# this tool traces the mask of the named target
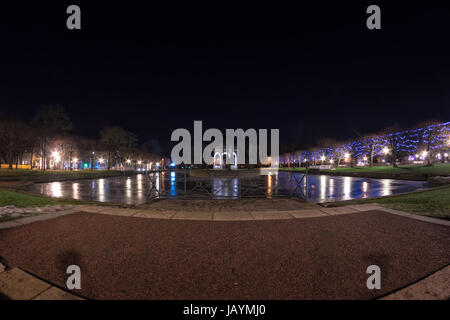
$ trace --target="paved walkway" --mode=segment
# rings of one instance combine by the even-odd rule
[[[367,299],[381,297],[436,272],[450,263],[450,230],[448,226],[416,220],[395,212],[388,213],[377,207],[366,205],[302,210],[231,213],[204,212],[196,215],[178,211],[165,215],[155,210],[143,210],[85,206],[76,208],[83,211],[53,218],[58,214],[37,216],[41,221],[22,223],[27,218],[14,221],[18,225],[0,230],[0,256],[6,258],[9,266],[19,267],[64,289],[67,276],[65,270],[70,263],[80,265],[82,272],[82,289],[74,293],[93,299]],[[373,264],[380,266],[382,273],[382,290],[368,290],[366,268]]]

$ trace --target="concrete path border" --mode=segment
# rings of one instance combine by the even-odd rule
[[[368,205],[364,205],[340,207],[334,208],[325,208],[318,206],[314,209],[290,210],[258,210],[246,211],[242,210],[228,211],[194,211],[168,210],[164,211],[152,209],[135,209],[111,208],[96,206],[78,206],[79,211],[101,214],[145,218],[162,219],[185,220],[223,221],[244,221],[267,220],[277,220],[305,218],[322,217],[354,213],[373,210],[381,210],[381,207],[373,204]]]
[[[382,207],[382,211],[408,218],[431,223],[447,226],[450,226],[450,221],[426,216],[419,215],[417,214],[413,214],[401,211],[388,208],[384,207]]]
[[[53,213],[43,214],[35,216],[17,219],[0,223],[0,229],[11,228],[38,221],[43,221],[74,213],[82,212],[120,216],[124,216],[140,218],[161,219],[186,220],[193,221],[249,221],[272,220],[315,218],[364,212],[371,211],[381,211],[401,216],[403,217],[446,226],[450,226],[450,221],[424,216],[412,214],[387,208],[377,204],[361,204],[357,205],[350,205],[339,207],[322,207],[318,205],[313,209],[285,210],[269,210],[263,211],[259,210],[249,211],[238,210],[232,211],[193,211],[142,209],[136,209],[100,206],[94,205],[79,205],[70,209]]]
[[[381,296],[380,300],[450,300],[450,264],[442,269],[414,283],[382,297]]]
[[[39,221],[43,221],[74,213],[79,212],[81,211],[75,207],[75,208],[57,212],[43,214],[39,214],[34,216],[25,217],[3,222],[0,222],[0,229],[4,229],[11,228],[31,223]]]
[[[69,292],[63,290],[28,273],[18,268],[12,268],[2,272],[0,272],[0,293],[10,299],[15,300],[86,300]]]

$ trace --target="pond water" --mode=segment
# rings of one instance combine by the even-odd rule
[[[319,175],[310,175],[304,180],[302,174],[292,174],[285,172],[280,172],[273,176],[259,176],[248,179],[239,177],[229,178],[209,178],[198,181],[190,180],[184,181],[184,174],[176,172],[153,173],[150,180],[144,173],[129,177],[117,177],[100,179],[42,183],[33,184],[27,187],[27,191],[58,198],[71,198],[81,200],[108,202],[126,204],[142,204],[148,202],[149,197],[154,198],[162,197],[175,198],[184,197],[185,188],[190,197],[210,197],[218,199],[251,196],[266,197],[270,198],[279,196],[294,195],[316,203],[345,200],[369,198],[404,193],[427,188],[427,182],[384,179],[376,179]]]

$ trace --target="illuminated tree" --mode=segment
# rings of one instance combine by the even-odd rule
[[[398,126],[393,126],[386,128],[382,131],[384,135],[382,138],[384,141],[384,147],[386,151],[387,151],[385,155],[391,164],[395,167],[397,167],[397,160],[407,153],[402,147],[404,138],[400,132]]]
[[[430,121],[422,122],[419,126],[424,128],[419,136],[419,140],[418,149],[423,155],[427,162],[427,166],[431,166],[438,153],[438,148],[445,145],[446,129],[440,121]]]
[[[362,143],[364,148],[364,152],[368,155],[370,168],[371,167],[373,166],[373,159],[376,153],[380,146],[380,140],[378,136],[374,134],[370,135],[365,135],[362,139]]]

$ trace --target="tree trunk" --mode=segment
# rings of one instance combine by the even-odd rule
[[[34,168],[33,167],[33,158],[34,148],[31,148],[30,159],[30,169]]]
[[[370,167],[373,167],[373,158],[374,148],[374,144],[371,149],[370,158]]]

